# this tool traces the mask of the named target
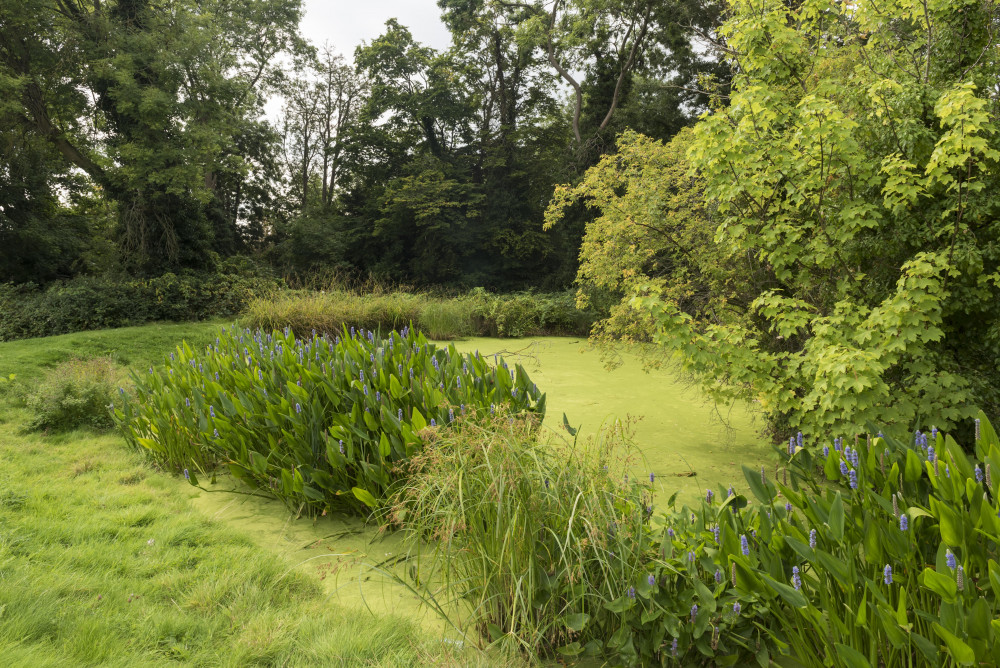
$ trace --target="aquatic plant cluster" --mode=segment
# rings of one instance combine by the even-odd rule
[[[438,348],[409,327],[382,337],[370,331],[345,329],[339,335],[317,334],[298,340],[291,331],[266,333],[232,326],[223,330],[201,355],[182,343],[163,365],[134,375],[134,391],[122,389],[111,413],[129,444],[149,452],[160,464],[183,474],[196,485],[197,475],[214,472],[219,465],[227,465],[234,476],[282,500],[293,509],[321,512],[335,506],[359,508],[373,506],[401,471],[400,464],[422,448],[427,431],[454,422],[461,414],[544,413],[545,399],[520,365],[509,366],[503,359],[458,353],[453,346]]]
[[[638,603],[628,593],[634,582],[622,582],[618,599],[609,605],[635,611],[622,621],[630,628],[627,641],[618,648],[632,662],[667,661],[667,655],[683,664],[710,656],[719,666],[768,661],[784,653],[801,660],[827,656],[827,665],[839,666],[1000,664],[1000,512],[992,475],[1000,466],[1000,442],[983,414],[979,414],[973,460],[949,435],[917,432],[911,445],[880,433],[846,446],[840,437],[821,449],[793,438],[772,481],[765,470],[743,469],[755,503],[730,491],[721,503],[713,504],[711,494],[696,508],[684,508],[653,518],[653,524],[667,522],[666,530],[647,534],[662,537],[648,566],[659,588],[640,588]]]
[[[522,447],[495,448],[497,458],[522,450],[517,467],[467,465],[493,436],[459,434],[436,469],[420,473],[431,485],[412,480],[403,507],[421,511],[402,523],[448,530],[447,554],[470,565],[460,576],[488,567],[496,570],[489,580],[456,577],[456,594],[478,602],[469,623],[491,641],[506,638],[535,654],[610,655],[628,665],[766,665],[783,655],[808,665],[825,656],[824,665],[848,667],[915,665],[1000,665],[1000,515],[995,477],[1000,465],[1000,440],[981,413],[972,458],[949,436],[935,430],[905,443],[883,434],[820,446],[794,439],[794,447],[778,449],[781,459],[775,474],[743,467],[750,498],[729,489],[708,490],[697,505],[654,512],[643,502],[645,482],[605,486],[606,469],[563,459],[561,474],[528,437]],[[458,503],[458,487],[501,485],[521,491],[505,496],[507,508],[502,514],[497,504]],[[500,539],[520,507],[539,524],[518,529],[522,548]],[[508,554],[530,555],[508,570]],[[517,582],[506,595],[496,584]],[[579,512],[584,501],[594,511]]]

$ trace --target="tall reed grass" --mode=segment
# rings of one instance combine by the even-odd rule
[[[545,656],[568,646],[570,652],[600,654],[615,622],[606,606],[623,597],[631,583],[645,581],[643,545],[649,517],[650,486],[628,478],[630,431],[619,422],[586,444],[550,437],[531,416],[501,416],[490,422],[466,420],[459,429],[442,432],[410,464],[410,474],[397,490],[386,520],[409,531],[417,581],[432,582],[422,591],[440,609],[460,609],[463,619],[452,620],[456,625],[505,650]],[[449,600],[437,600],[433,590],[441,585]]]
[[[289,290],[251,301],[242,317],[248,326],[268,330],[290,328],[301,336],[313,331],[334,332],[351,326],[382,332],[400,328],[411,323],[433,339],[446,340],[472,335],[511,337],[546,335],[587,335],[596,313],[576,309],[573,294],[569,292],[548,294],[520,293],[509,295],[496,295],[479,288],[460,295],[440,295],[410,292],[403,288],[389,288],[368,283],[360,288],[335,287],[325,290]]]

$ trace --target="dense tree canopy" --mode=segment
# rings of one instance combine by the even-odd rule
[[[352,64],[337,54],[356,45],[309,46],[300,38],[301,0],[0,0],[0,132],[9,156],[0,181],[0,235],[18,255],[5,254],[0,280],[43,282],[89,272],[120,270],[149,275],[181,268],[210,269],[219,257],[263,250],[280,269],[297,273],[329,268],[411,282],[517,287],[566,285],[573,279],[584,218],[550,231],[542,230],[543,211],[557,181],[574,181],[600,154],[614,149],[614,134],[631,125],[665,140],[690,121],[704,99],[695,90],[698,73],[726,71],[709,53],[691,48],[696,31],[711,31],[718,13],[713,3],[693,0],[527,3],[474,0],[439,0],[443,20],[453,35],[453,47],[439,52],[418,43],[407,28],[391,18],[381,36],[357,47]],[[283,108],[279,119],[266,118],[267,103]]]

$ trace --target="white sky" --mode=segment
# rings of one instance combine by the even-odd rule
[[[383,33],[385,21],[394,17],[410,30],[417,42],[441,50],[450,46],[450,35],[440,20],[440,10],[435,0],[303,0],[304,16],[301,26],[301,33],[318,48],[326,41],[336,50],[352,61],[355,47],[363,40],[369,41]]]

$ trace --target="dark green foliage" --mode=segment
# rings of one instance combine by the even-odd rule
[[[113,425],[108,408],[112,403],[127,374],[110,357],[99,357],[86,360],[73,360],[61,364],[48,371],[43,380],[26,392],[25,403],[33,415],[27,427],[32,430],[65,430],[84,427],[99,430],[109,430]]]
[[[241,271],[237,273],[163,275],[149,280],[82,276],[68,281],[56,281],[41,289],[33,285],[0,285],[0,340],[48,336],[87,330],[129,326],[157,320],[195,320],[239,314],[252,298],[263,296],[277,288],[278,282],[265,274],[254,275]]]
[[[544,415],[545,399],[518,364],[512,370],[499,358],[492,367],[481,355],[460,355],[454,348],[438,349],[418,333],[407,328],[383,338],[352,328],[335,337],[325,334],[297,340],[292,332],[267,334],[234,328],[224,329],[203,355],[182,344],[163,367],[135,375],[135,394],[125,391],[113,415],[124,436],[134,447],[147,451],[159,462],[197,482],[196,473],[212,472],[218,464],[227,464],[234,476],[280,499],[294,509],[360,508],[373,506],[402,471],[399,465],[418,452],[429,435],[466,415],[531,412]]]

